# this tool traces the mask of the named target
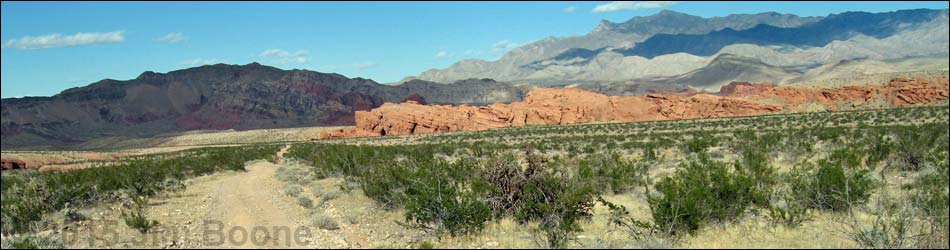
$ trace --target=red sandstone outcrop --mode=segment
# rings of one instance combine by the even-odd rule
[[[892,105],[902,106],[931,103],[946,100],[950,91],[948,79],[942,79],[938,81],[930,81],[918,79],[897,78],[885,85],[877,86],[853,86],[831,89],[811,89],[787,87],[778,87],[770,88],[756,95],[749,96],[750,99],[759,100],[769,99],[781,101],[785,105],[790,107],[812,102],[828,106],[843,102],[847,102],[857,106],[876,100],[883,100]]]
[[[538,88],[528,93],[524,101],[507,104],[495,104],[483,107],[436,105],[423,105],[413,101],[400,104],[387,103],[378,108],[367,111],[356,111],[356,127],[321,133],[321,138],[336,138],[420,134],[459,131],[475,131],[514,126],[537,125],[550,125],[615,121],[620,122],[712,118],[758,115],[782,111],[798,111],[796,107],[807,102],[830,106],[842,102],[848,102],[856,106],[866,102],[881,99],[893,105],[900,106],[937,102],[948,99],[948,79],[935,82],[915,79],[895,79],[885,86],[857,86],[832,89],[811,89],[787,87],[778,87],[773,84],[732,83],[723,87],[720,95],[698,94],[687,96],[672,94],[652,94],[644,96],[608,96],[588,91],[568,88],[564,89]]]
[[[495,104],[484,107],[435,105],[421,105],[416,103],[394,104],[388,103],[376,109],[356,112],[356,128],[331,131],[322,135],[323,138],[336,138],[368,136],[420,134],[459,131],[475,131],[514,126],[620,121],[641,121],[721,117],[764,114],[783,110],[780,106],[756,103],[748,100],[704,94],[685,96],[670,94],[653,94],[645,96],[621,97],[604,95],[579,89],[556,89],[540,88],[529,93],[524,101],[510,104]]]
[[[2,168],[2,170],[21,169],[27,168],[27,163],[21,160],[15,159],[4,158],[0,159],[0,168]]]

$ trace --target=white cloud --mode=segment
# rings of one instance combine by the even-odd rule
[[[353,64],[352,66],[357,69],[362,70],[378,66],[380,65],[380,63],[372,61],[366,61],[362,62],[358,62]]]
[[[156,41],[171,43],[176,43],[187,39],[188,37],[186,36],[182,33],[174,32],[176,33],[170,33],[156,39]]]
[[[577,7],[575,6],[568,6],[563,9],[563,12],[568,13],[572,13],[576,11]]]
[[[454,56],[454,54],[444,51],[440,51],[433,56],[438,59],[449,58]]]
[[[676,1],[614,1],[609,3],[596,6],[591,12],[597,13],[618,11],[625,10],[636,10],[647,9],[664,8],[673,5],[677,3]]]
[[[262,58],[269,59],[271,63],[279,65],[290,64],[299,64],[308,62],[312,59],[308,56],[310,51],[304,50],[299,50],[294,52],[290,52],[280,49],[269,49],[260,53],[259,56]]]
[[[179,62],[179,64],[193,67],[207,65],[215,64],[220,63],[220,60],[214,59],[207,59],[197,58],[195,59],[187,60]]]
[[[64,35],[57,33],[39,36],[27,36],[17,39],[12,39],[5,42],[1,48],[14,48],[22,50],[45,49],[50,48],[96,44],[121,42],[125,40],[125,31],[111,31],[113,32],[89,33],[78,33],[71,35]]]

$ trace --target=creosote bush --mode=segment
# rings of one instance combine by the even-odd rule
[[[146,214],[147,203],[147,199],[143,197],[137,197],[133,196],[125,205],[125,209],[121,212],[121,217],[126,225],[130,228],[134,229],[143,234],[145,234],[154,227],[158,225],[158,222],[154,220],[149,220]]]
[[[2,246],[3,249],[66,249],[65,245],[59,237],[43,236],[32,235],[26,236],[12,237],[3,241]]]
[[[797,201],[811,208],[835,211],[845,211],[855,205],[863,204],[867,202],[875,186],[868,170],[851,165],[847,161],[825,159],[820,161],[817,169],[806,167],[800,168],[791,181],[792,189]]]
[[[311,223],[321,229],[328,230],[336,230],[340,229],[339,224],[331,217],[325,214],[321,213],[315,213],[311,215]]]
[[[654,186],[658,195],[651,195],[648,199],[654,220],[658,227],[670,234],[685,233],[693,233],[703,225],[712,222],[722,222],[735,220],[745,214],[752,205],[760,200],[764,196],[758,188],[754,177],[735,170],[725,163],[712,161],[705,155],[700,155],[698,159],[682,165],[680,170],[673,176],[660,181]]]

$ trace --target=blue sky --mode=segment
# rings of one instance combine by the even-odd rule
[[[307,69],[372,79],[382,83],[393,82],[431,68],[444,68],[461,59],[472,58],[495,60],[513,47],[552,36],[582,35],[589,32],[603,19],[621,23],[633,17],[653,14],[664,8],[705,17],[772,11],[807,16],[814,16],[851,11],[881,12],[917,8],[945,9],[949,4],[945,2],[689,2],[664,3],[652,2],[628,3],[594,2],[126,2],[2,2],[0,41],[3,45],[0,61],[2,97],[49,96],[71,87],[83,86],[105,78],[122,80],[134,78],[144,71],[164,72],[212,63],[246,64],[254,61],[285,69]]]

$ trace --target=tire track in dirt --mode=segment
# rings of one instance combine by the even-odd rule
[[[174,248],[255,248],[260,249],[315,248],[319,242],[313,238],[322,233],[308,225],[307,212],[290,198],[280,192],[283,185],[275,177],[277,165],[267,161],[256,161],[245,167],[245,172],[224,173],[198,178],[181,194],[164,199],[151,209],[152,213],[158,215],[158,220],[167,225],[185,225],[191,229],[184,238],[180,238],[175,244]],[[303,227],[310,231],[310,236],[295,237],[296,230]],[[290,146],[280,149],[277,155],[278,163]]]

